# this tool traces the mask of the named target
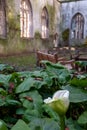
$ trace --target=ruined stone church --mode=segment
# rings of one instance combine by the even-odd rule
[[[82,42],[81,44],[84,42],[87,36],[87,11],[86,13],[87,7],[87,1],[67,2],[69,3],[63,2],[65,1],[61,2],[60,0],[0,0],[0,54],[5,54],[26,52],[29,51],[34,51],[38,49],[48,49],[53,47],[53,45],[54,40],[56,44],[56,48],[61,42],[61,45],[63,40],[62,36],[62,32],[67,29],[69,30],[69,34],[68,38],[69,38],[68,44],[73,44],[78,40]]]
[[[70,2],[66,3],[62,3],[61,8],[62,25],[62,30],[69,29],[69,36],[70,44],[74,45],[78,44],[80,45],[86,42],[87,42],[86,40],[87,38],[87,0],[81,0],[83,1]]]

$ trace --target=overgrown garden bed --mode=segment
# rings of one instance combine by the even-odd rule
[[[45,68],[39,69],[41,70],[31,71],[25,71],[19,72],[15,71],[13,67],[5,64],[0,64],[0,118],[0,122],[4,121],[3,126],[1,130],[25,130],[23,129],[30,130],[48,130],[46,129],[55,130],[61,130],[60,120],[59,116],[49,105],[44,103],[44,99],[45,99],[52,96],[56,91],[61,90],[68,90],[70,94],[69,95],[69,100],[70,102],[69,107],[65,115],[65,119],[66,129],[71,130],[87,130],[87,74],[85,73],[81,75],[75,72],[77,71],[73,70],[69,70],[60,64],[59,63],[55,64],[52,63],[47,61],[44,61]]]

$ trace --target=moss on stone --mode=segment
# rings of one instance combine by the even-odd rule
[[[62,33],[62,37],[64,41],[70,40],[69,39],[69,28],[65,29]]]
[[[7,38],[5,39],[0,39],[0,48],[2,48],[2,50],[0,50],[0,53],[7,54],[16,53],[25,51],[29,51],[40,48],[48,48],[50,47],[52,42],[49,41],[51,40],[45,41],[47,40],[42,40],[41,37],[41,35],[39,31],[37,30],[35,33],[35,37],[32,39],[21,39],[20,36],[20,15],[16,13],[16,10],[14,5],[14,3],[15,5],[14,0],[7,0],[6,5],[6,12],[7,28]],[[47,7],[49,15],[49,32],[52,32],[49,34],[53,34],[54,25],[55,21],[54,22],[55,18],[55,7],[48,4],[47,3]]]
[[[13,1],[9,0],[8,1],[6,10],[7,14],[6,15],[7,19],[8,27],[14,29],[18,29],[19,31],[20,27],[20,18],[18,14],[17,16],[14,6],[15,8],[14,4],[14,1],[12,0]]]
[[[47,7],[49,15],[49,24],[50,22],[49,26],[51,34],[53,34],[55,22],[55,7],[48,4],[47,3]]]
[[[35,37],[36,39],[41,38],[41,36],[40,32],[36,31],[35,33]]]

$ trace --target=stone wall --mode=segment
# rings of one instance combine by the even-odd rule
[[[70,38],[69,36],[70,44],[73,45],[81,45],[85,43],[85,39],[87,38],[87,1],[85,0],[81,0],[83,1],[79,1],[73,2],[63,3],[61,6],[61,10],[62,24],[62,31],[63,31],[68,28],[70,29]],[[80,40],[76,39],[76,40],[72,38],[71,33],[71,22],[74,15],[77,14],[78,13],[82,14],[82,15],[84,18],[84,26],[83,39]]]
[[[6,14],[7,32],[7,37],[4,39],[3,40],[0,36],[0,54],[5,54],[20,53],[30,51],[34,51],[38,49],[48,49],[53,47],[53,36],[55,32],[59,33],[59,24],[60,14],[59,10],[60,4],[54,0],[30,0],[32,6],[33,14],[33,38],[28,39],[24,39],[20,38],[20,4],[21,0],[6,0],[6,8],[5,6]],[[42,39],[41,36],[41,14],[43,7],[46,7],[48,11],[49,17],[49,38],[47,39]]]

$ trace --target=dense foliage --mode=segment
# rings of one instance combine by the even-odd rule
[[[69,39],[69,29],[68,28],[66,29],[62,32],[62,37],[64,41],[68,41]]]
[[[62,65],[58,63],[56,64],[51,63],[47,61],[42,61],[45,66],[45,68],[40,69],[36,71],[32,71],[16,72],[13,67],[7,65],[1,64],[0,65],[0,119],[4,121],[5,122],[8,129],[9,130],[25,130],[23,129],[30,130],[48,130],[46,129],[55,130],[60,130],[60,121],[58,116],[56,112],[55,112],[46,104],[44,104],[43,100],[48,97],[52,97],[53,93],[58,90],[69,90],[70,94],[70,105],[68,110],[66,114],[66,125],[69,129],[70,130],[87,130],[87,74],[85,73],[81,75],[75,72],[77,71],[73,70],[69,70]]]

